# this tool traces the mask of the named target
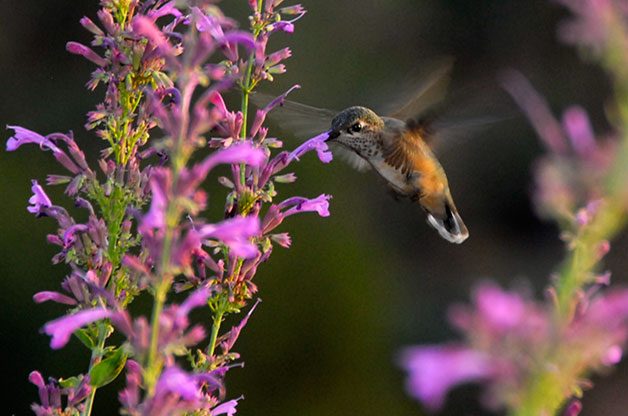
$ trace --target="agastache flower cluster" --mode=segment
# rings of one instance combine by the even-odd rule
[[[536,301],[520,291],[506,291],[491,283],[485,283],[476,288],[471,306],[454,306],[450,312],[450,322],[462,335],[463,341],[442,345],[409,347],[401,354],[400,364],[409,372],[407,392],[422,401],[427,408],[436,411],[444,405],[448,392],[457,385],[470,382],[480,382],[486,385],[483,402],[487,407],[505,409],[512,415],[545,415],[560,414],[574,416],[580,413],[583,390],[592,386],[588,378],[592,373],[619,363],[628,346],[628,289],[604,287],[610,285],[610,272],[600,273],[599,263],[610,250],[610,241],[625,226],[628,203],[626,191],[628,158],[628,116],[624,110],[628,101],[628,77],[625,71],[628,55],[624,46],[628,40],[628,9],[618,1],[564,0],[575,16],[561,27],[560,37],[585,48],[601,62],[615,82],[616,131],[601,137],[595,135],[585,111],[579,106],[568,107],[560,121],[553,116],[546,102],[520,73],[511,70],[503,75],[503,85],[526,114],[547,151],[537,162],[534,169],[535,187],[533,199],[539,215],[557,221],[562,231],[561,237],[566,243],[567,257],[554,276],[545,301]]]
[[[51,199],[35,179],[27,210],[38,217],[51,217],[58,222],[58,230],[47,241],[60,247],[52,262],[69,264],[71,270],[58,291],[43,291],[34,296],[35,302],[53,301],[70,307],[68,314],[45,324],[42,331],[51,336],[51,349],[62,349],[74,335],[91,351],[87,373],[73,377],[44,379],[38,371],[31,372],[30,381],[39,389],[40,403],[31,407],[39,415],[91,413],[96,391],[126,372],[126,388],[120,392],[121,413],[133,415],[235,414],[238,399],[228,399],[223,379],[230,368],[242,366],[233,346],[260,300],[251,307],[239,324],[221,333],[221,324],[226,314],[239,313],[258,290],[253,278],[259,266],[270,257],[274,244],[288,248],[292,242],[286,231],[277,231],[285,218],[302,211],[328,217],[330,196],[323,194],[315,198],[293,197],[277,202],[275,184],[295,182],[295,174],[282,172],[309,151],[315,151],[321,161],[328,164],[332,158],[325,142],[327,133],[314,137],[292,151],[272,152],[284,145],[263,126],[267,114],[282,103],[295,86],[259,110],[248,124],[248,97],[258,84],[286,71],[283,61],[292,55],[288,48],[267,52],[268,37],[278,33],[293,33],[295,22],[306,13],[300,4],[279,8],[283,0],[251,1],[250,32],[241,30],[211,2],[140,1],[118,2],[102,0],[97,22],[84,16],[80,23],[95,36],[90,46],[69,41],[67,51],[84,57],[97,66],[87,86],[91,91],[103,84],[106,99],[88,114],[86,127],[107,143],[95,170],[90,167],[71,133],[44,136],[19,126],[8,126],[14,132],[5,145],[8,152],[30,143],[50,152],[67,172],[48,176],[47,185],[66,185],[66,193],[87,216],[86,222],[77,222],[69,211]],[[228,164],[232,176],[216,178],[227,188],[224,217],[211,222],[203,217],[209,199],[202,185],[210,179],[215,166]],[[132,316],[127,307],[140,292],[150,293],[154,300],[151,316]],[[235,87],[243,94],[241,110],[229,110],[221,94]],[[211,311],[212,321],[207,325],[190,323],[189,311],[204,307]],[[179,305],[169,300],[174,291],[189,293]],[[110,344],[110,335],[116,331],[126,338],[121,345]]]

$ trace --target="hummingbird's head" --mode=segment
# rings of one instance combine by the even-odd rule
[[[329,136],[329,140],[333,140],[357,151],[359,147],[366,145],[384,128],[384,121],[373,111],[367,108],[359,106],[354,106],[346,109],[336,115],[332,121],[331,126],[331,131]]]

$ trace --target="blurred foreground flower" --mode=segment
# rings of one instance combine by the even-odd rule
[[[484,283],[475,289],[472,306],[456,305],[450,309],[450,322],[464,337],[464,342],[441,345],[410,347],[402,352],[400,363],[408,372],[407,392],[420,400],[430,409],[437,410],[443,406],[447,393],[458,385],[473,382],[483,382],[487,387],[483,402],[489,408],[519,409],[527,398],[530,379],[541,373],[552,387],[549,391],[560,390],[560,398],[581,394],[581,389],[590,385],[581,375],[616,364],[621,358],[628,339],[628,289],[615,289],[604,293],[588,294],[580,301],[578,315],[566,326],[556,321],[553,302],[536,302],[515,291],[505,291],[491,283]]]
[[[554,275],[545,301],[539,303],[518,291],[505,291],[491,284],[483,284],[475,290],[472,306],[456,306],[451,309],[450,322],[464,336],[462,341],[441,346],[410,347],[401,355],[401,364],[409,373],[407,391],[434,411],[441,408],[449,391],[460,383],[481,382],[487,386],[483,402],[489,408],[505,408],[510,415],[530,416],[553,415],[562,410],[566,416],[576,416],[582,408],[579,398],[591,383],[587,379],[592,373],[617,364],[624,354],[628,341],[628,288],[601,289],[610,284],[610,273],[600,273],[600,262],[610,249],[610,240],[622,231],[627,221],[628,205],[628,51],[628,10],[622,2],[611,0],[560,0],[575,13],[561,28],[561,37],[571,43],[575,43],[601,62],[612,78],[616,90],[610,120],[616,130],[602,137],[595,135],[586,112],[579,106],[568,107],[560,121],[553,116],[546,102],[520,73],[508,70],[502,78],[502,83],[527,116],[547,151],[536,163],[534,169],[535,186],[533,198],[539,215],[558,222],[568,255]]]

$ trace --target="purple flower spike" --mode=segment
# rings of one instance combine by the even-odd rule
[[[92,309],[84,310],[72,315],[65,316],[49,322],[44,327],[44,332],[52,337],[50,346],[54,349],[59,349],[65,346],[73,332],[88,324],[111,316],[112,315],[112,311],[102,308],[96,308]]]
[[[329,163],[333,158],[332,153],[330,152],[326,141],[329,137],[329,132],[325,132],[308,140],[292,152],[290,153],[289,158],[289,162],[296,159],[297,161],[304,154],[312,150],[316,150],[319,160],[324,163]]]
[[[31,189],[33,194],[29,199],[30,206],[27,207],[27,210],[33,214],[42,215],[42,208],[48,208],[52,206],[51,201],[42,188],[36,180],[32,180],[32,185]]]
[[[430,409],[434,411],[442,408],[448,391],[457,385],[462,383],[489,378],[493,372],[493,367],[486,356],[476,351],[462,347],[450,345],[451,346],[431,346],[410,348],[403,352],[401,359],[401,364],[409,373],[407,388],[409,394],[419,399]]]
[[[290,198],[284,201],[279,205],[281,209],[288,208],[284,213],[284,217],[302,212],[317,212],[322,217],[326,217],[330,215],[329,208],[329,199],[331,199],[331,195],[321,194],[317,198],[311,199],[300,197],[296,197]]]

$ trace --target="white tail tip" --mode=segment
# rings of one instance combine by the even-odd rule
[[[453,226],[448,229],[445,225],[443,220],[438,219],[429,213],[427,216],[427,220],[430,225],[437,230],[440,236],[451,243],[460,244],[466,240],[469,236],[468,230],[462,222],[461,218],[455,213],[450,219]]]

